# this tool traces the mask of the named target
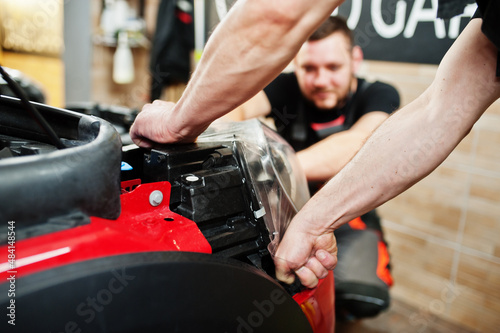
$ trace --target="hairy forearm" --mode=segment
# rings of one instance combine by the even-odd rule
[[[239,0],[227,16],[216,29],[208,41],[201,60],[191,79],[185,92],[175,108],[176,116],[171,121],[170,128],[183,136],[201,132],[214,120],[237,107],[262,89],[288,64],[307,37],[329,14],[342,0],[328,0],[316,1],[313,6],[308,0],[293,1],[285,0],[266,1],[262,0]]]

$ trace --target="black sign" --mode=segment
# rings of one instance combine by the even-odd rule
[[[346,0],[334,14],[348,18],[348,26],[355,31],[355,43],[363,49],[365,59],[404,62],[438,64],[455,39],[465,27],[477,8],[477,4],[472,4],[465,7],[464,13],[449,20],[436,19],[437,7],[437,0]]]

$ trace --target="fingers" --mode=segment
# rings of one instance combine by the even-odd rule
[[[317,286],[319,280],[327,277],[329,270],[333,270],[337,262],[337,257],[323,250],[318,250],[315,256],[309,258],[305,264],[301,266],[299,265],[295,265],[281,258],[275,257],[276,274],[276,278],[284,283],[291,284],[295,281],[295,275],[297,276],[303,285],[309,288],[313,288]]]
[[[130,128],[129,132],[131,140],[138,146],[144,148],[150,148],[153,146],[151,141],[144,137],[140,135],[140,134],[137,130],[136,122],[134,122]]]
[[[288,262],[278,257],[275,257],[276,277],[278,280],[283,282],[287,284],[292,284],[295,280],[295,275],[293,271],[290,267]]]
[[[152,148],[155,142],[163,143],[170,142],[170,138],[168,136],[168,131],[166,127],[169,123],[168,121],[164,121],[164,117],[175,105],[175,103],[158,100],[156,100],[151,103],[145,104],[137,116],[129,131],[131,138],[135,144],[143,148]]]
[[[317,286],[319,279],[325,278],[328,274],[328,270],[324,268],[320,262],[314,257],[311,257],[306,264],[297,270],[296,273],[300,280],[303,285],[309,288],[313,288]]]
[[[288,284],[294,283],[296,276],[297,276],[303,285],[309,288],[313,288],[317,286],[320,278],[324,278],[328,275],[328,271],[326,269],[322,269],[321,264],[316,260],[305,265],[296,270],[291,269],[286,261],[280,258],[275,258],[275,263],[277,268],[276,272],[276,276],[278,280]]]
[[[276,274],[277,279],[288,284],[293,283],[295,274],[298,277],[303,285],[309,288],[313,288],[317,286],[319,280],[327,277],[329,270],[333,270],[337,262],[336,252],[337,253],[336,241],[333,232],[329,232],[320,236],[304,237],[301,233],[295,232],[289,229],[284,238],[278,247],[275,258]]]
[[[137,116],[130,130],[131,139],[138,145],[145,148],[152,148],[155,143],[163,144],[182,143],[191,143],[195,141],[198,135],[202,133],[207,128],[209,124],[197,126],[193,126],[194,122],[188,121],[183,121],[183,116],[177,116],[183,112],[175,111],[176,103],[159,100],[156,100],[149,104],[145,104]]]
[[[337,261],[336,257],[332,255],[326,251],[322,250],[317,250],[316,256],[309,258],[305,265],[296,270],[295,273],[298,277],[303,285],[309,288],[313,288],[316,287],[320,279],[326,278],[328,276],[329,270],[333,270],[335,266]]]
[[[153,144],[148,140],[144,138],[132,137],[132,135],[131,134],[132,141],[138,146],[142,148],[144,148],[149,149],[153,147]]]
[[[327,270],[333,270],[335,267],[337,263],[337,257],[331,254],[327,251],[321,249],[317,251],[315,255],[317,259],[323,267]]]
[[[323,266],[319,260],[315,257],[311,257],[304,266],[314,273],[315,277],[319,279],[325,278],[328,274],[328,269]]]
[[[318,277],[315,274],[315,273],[308,268],[304,266],[294,272],[300,280],[302,284],[303,285],[309,288],[313,288],[316,287],[319,281]]]

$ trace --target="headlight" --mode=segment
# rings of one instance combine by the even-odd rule
[[[242,122],[231,123],[223,122],[215,122],[198,138],[198,142],[216,142],[233,141],[242,163],[246,168],[245,173],[248,179],[253,183],[259,203],[259,207],[251,207],[257,218],[262,216],[269,231],[271,242],[268,250],[274,255],[276,247],[290,222],[298,211],[310,197],[307,181],[291,146],[274,131],[255,119]]]

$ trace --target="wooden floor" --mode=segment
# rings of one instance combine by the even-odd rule
[[[431,314],[422,312],[400,301],[392,300],[390,309],[377,317],[372,319],[367,319],[351,323],[337,323],[336,329],[335,333],[411,333],[415,332],[422,333],[472,333],[476,331],[466,329],[447,322]]]

